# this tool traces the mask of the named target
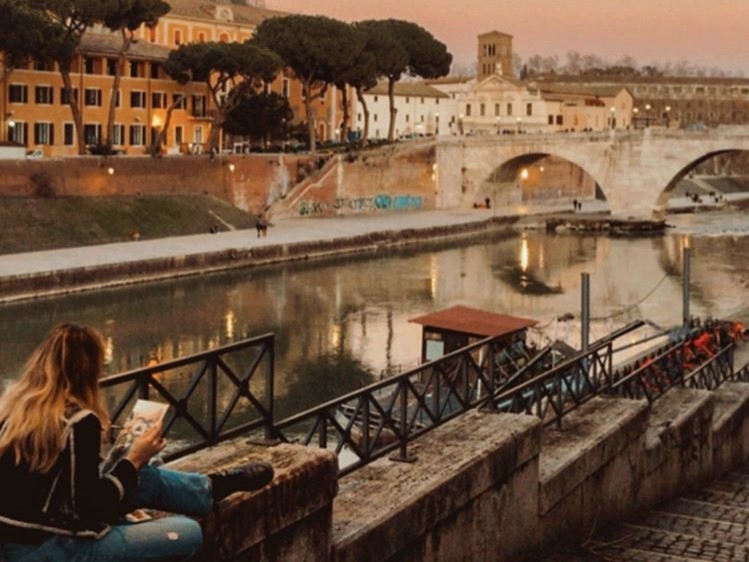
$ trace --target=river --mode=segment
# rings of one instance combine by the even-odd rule
[[[536,319],[550,337],[560,337],[575,346],[579,341],[579,321],[556,321],[567,312],[579,318],[581,273],[591,274],[592,340],[633,319],[644,318],[661,327],[679,323],[682,316],[682,250],[692,247],[691,312],[698,316],[729,316],[745,306],[749,276],[749,217],[743,211],[670,216],[667,235],[645,238],[621,238],[575,234],[549,234],[537,231],[496,233],[458,242],[320,261],[231,272],[7,305],[0,307],[0,356],[5,382],[14,379],[27,355],[52,326],[67,320],[96,326],[105,336],[108,372],[113,373],[141,366],[152,360],[162,361],[267,332],[275,332],[278,415],[287,415],[376,380],[384,372],[416,365],[420,354],[420,327],[409,322],[409,318],[457,304]]]

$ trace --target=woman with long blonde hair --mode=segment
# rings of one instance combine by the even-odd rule
[[[102,474],[100,450],[103,432],[109,428],[108,416],[101,400],[98,383],[103,361],[102,337],[90,327],[64,324],[54,328],[29,358],[19,379],[0,397],[0,480],[3,484],[3,496],[0,502],[0,558],[9,562],[82,561],[134,562],[144,560],[189,560],[203,543],[200,524],[185,515],[205,515],[215,502],[234,492],[258,489],[272,480],[274,469],[267,463],[253,462],[231,471],[205,475],[158,468],[148,462],[166,446],[159,425],[135,439],[127,455]],[[131,524],[123,516],[139,507],[153,508],[182,514]]]

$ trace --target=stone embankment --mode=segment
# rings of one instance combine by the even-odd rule
[[[546,425],[533,416],[471,411],[433,430],[408,447],[416,462],[405,463],[383,458],[337,480],[337,461],[330,451],[287,444],[263,447],[236,441],[181,460],[177,466],[194,470],[235,464],[249,458],[265,458],[276,466],[277,478],[261,492],[233,496],[204,521],[208,547],[204,560],[242,560],[298,562],[407,562],[433,561],[512,562],[545,560],[543,550],[555,549],[554,562],[601,560],[676,562],[746,560],[747,509],[741,506],[747,497],[749,477],[733,471],[745,466],[749,457],[749,384],[728,383],[714,391],[675,388],[651,406],[646,401],[597,397],[566,416],[561,427]],[[611,528],[588,543],[598,555],[587,551],[560,558],[559,544],[583,544],[601,528]],[[660,505],[654,513],[637,518],[637,514]],[[636,521],[622,526],[606,527],[622,521]]]

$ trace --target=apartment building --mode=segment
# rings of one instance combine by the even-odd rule
[[[197,0],[167,0],[173,9],[152,29],[142,28],[136,32],[136,42],[131,45],[116,104],[115,124],[112,138],[114,150],[128,154],[143,154],[166,123],[167,109],[177,101],[165,134],[165,147],[168,153],[204,151],[209,137],[212,120],[213,103],[204,83],[192,83],[181,86],[164,73],[163,64],[171,50],[184,43],[207,41],[241,42],[251,37],[255,28],[263,19],[284,14],[258,7]],[[68,95],[74,96],[83,116],[85,145],[103,143],[117,57],[121,44],[120,36],[98,27],[86,31],[72,68],[73,92],[65,92],[57,66],[33,62],[5,73],[0,98],[0,141],[19,143],[31,149],[41,149],[46,156],[72,155],[78,152],[71,110],[67,103]],[[338,94],[334,89],[314,104],[318,140],[327,140],[336,129],[339,117]],[[306,119],[303,107],[301,84],[283,72],[268,88],[287,97],[298,122]]]

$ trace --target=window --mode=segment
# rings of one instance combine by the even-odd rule
[[[533,104],[531,103],[527,103],[526,106],[526,116],[532,116],[533,114]]]
[[[150,77],[153,79],[159,79],[160,77],[160,71],[161,65],[157,63],[153,62],[150,65]]]
[[[52,62],[46,61],[35,61],[34,65],[34,69],[38,71],[53,71],[54,69],[54,65]]]
[[[130,77],[135,78],[142,77],[142,63],[135,61],[130,61]]]
[[[408,114],[406,114],[405,117],[405,122],[408,123],[409,123],[410,119],[410,115]]]
[[[183,140],[183,127],[178,125],[179,126],[175,126],[175,144],[178,145],[182,144]]]
[[[205,33],[201,32],[198,35],[198,42],[201,43],[205,42],[206,38]]]
[[[550,114],[549,116],[548,114],[548,123],[549,125],[553,125],[554,123],[554,116]]]
[[[174,33],[174,41],[175,45],[180,45],[181,43],[181,31],[179,30],[175,30]]]
[[[507,103],[507,116],[512,116],[513,112],[512,103]]]
[[[86,57],[88,58],[84,58],[84,72],[87,74],[98,74],[97,63],[95,59]]]
[[[500,104],[495,102],[494,113],[495,116],[499,116],[500,114]]]
[[[203,140],[203,130],[202,126],[196,126],[194,130],[194,142],[197,144],[202,144]]]
[[[378,101],[378,96],[375,95],[374,98],[374,103],[377,103]]]
[[[107,74],[110,76],[115,76],[117,72],[117,59],[107,59]]]
[[[182,110],[186,109],[187,102],[186,97],[182,94],[173,94],[172,101],[172,105],[173,103],[175,109],[182,109]]]
[[[75,144],[74,125],[71,123],[63,123],[63,144],[66,146],[71,146]]]
[[[410,103],[410,97],[407,96],[405,99],[405,103],[407,104]]]
[[[480,116],[485,116],[485,105],[486,104],[482,103],[480,105]]]
[[[112,131],[111,141],[113,145],[123,145],[125,142],[125,126],[121,124],[114,124]]]
[[[84,102],[86,106],[102,106],[102,94],[100,89],[94,88],[86,88],[84,92]]]
[[[27,103],[28,99],[27,98],[27,86],[23,84],[11,84],[9,87],[9,101],[12,103]]]
[[[471,116],[471,104],[466,104],[466,116]]]
[[[167,102],[167,94],[163,92],[152,92],[152,108],[157,109],[166,108]]]
[[[376,112],[374,115],[373,113],[373,122],[377,122],[378,120],[378,116]]]
[[[193,110],[192,115],[195,117],[206,117],[207,112],[206,109],[206,97],[201,95],[192,95],[192,102]]]
[[[135,124],[130,126],[130,145],[139,146],[144,146],[146,143],[146,129],[145,125],[139,124]]]
[[[290,94],[290,80],[287,78],[283,78],[282,81],[282,96],[286,97],[288,98]]]
[[[131,91],[130,98],[130,108],[146,108],[146,93],[143,91]]]
[[[423,104],[424,104],[424,97],[421,97],[420,99],[420,103]]]
[[[34,143],[37,145],[50,145],[54,144],[54,126],[52,123],[44,122],[37,122],[34,126]]]
[[[559,125],[563,125],[563,115],[557,115],[556,118],[556,124]]]
[[[36,86],[35,91],[35,100],[36,104],[50,105],[54,103],[54,89],[50,86]]]
[[[15,121],[12,127],[8,122],[8,141],[20,144],[25,145],[28,137],[28,124],[24,122]]]
[[[101,124],[84,124],[84,143],[87,145],[98,145],[101,137]]]
[[[69,104],[71,99],[69,93],[70,95],[71,90],[69,90],[64,87],[60,88],[60,100],[62,104]],[[72,92],[72,100],[75,102],[78,98],[78,89],[73,87]]]

